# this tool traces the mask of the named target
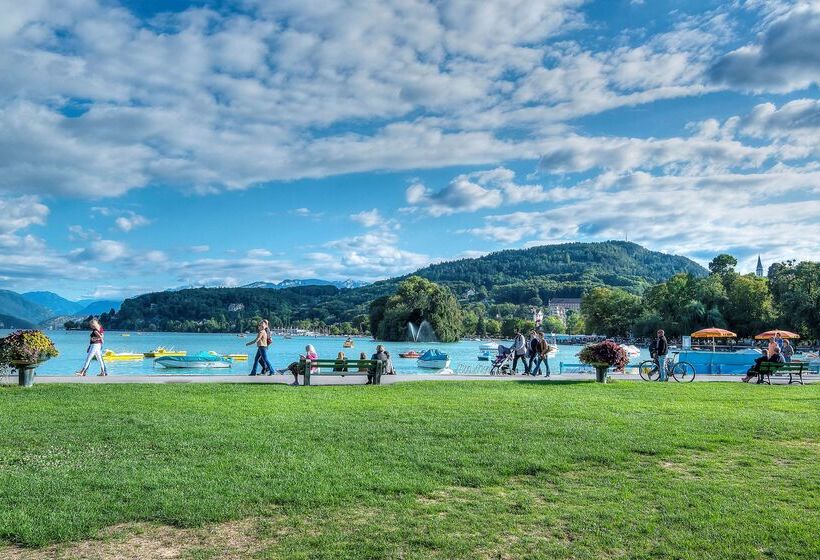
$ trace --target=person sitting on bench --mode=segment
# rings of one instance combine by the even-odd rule
[[[785,360],[780,351],[779,346],[772,341],[769,345],[766,353],[755,360],[755,364],[750,368],[742,379],[743,382],[749,382],[753,376],[758,376],[758,383],[762,383],[761,364],[766,362],[773,363],[785,363]]]

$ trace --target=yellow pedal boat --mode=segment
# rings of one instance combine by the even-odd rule
[[[186,351],[177,351],[172,349],[168,349],[161,346],[158,347],[151,351],[144,353],[144,357],[149,358],[157,358],[161,357],[172,356],[179,357],[188,355]]]
[[[142,354],[134,353],[122,352],[124,353],[118,353],[111,350],[106,350],[103,354],[103,359],[106,361],[134,361],[143,360],[144,356]]]

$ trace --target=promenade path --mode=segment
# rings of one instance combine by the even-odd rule
[[[70,383],[75,384],[106,384],[139,383],[157,384],[178,383],[240,383],[263,384],[290,384],[294,378],[289,375],[256,376],[240,375],[199,375],[167,374],[165,375],[112,375],[105,377],[90,376],[84,377],[77,377],[73,375],[37,376],[36,384]],[[405,382],[482,380],[503,382],[516,381],[539,383],[548,383],[566,381],[590,381],[594,379],[594,373],[553,374],[549,379],[522,375],[510,376],[423,374],[402,374],[382,376],[382,385]],[[315,376],[311,378],[311,385],[349,385],[364,384],[366,379],[362,376]],[[698,375],[694,382],[740,382],[741,375]],[[617,380],[641,381],[637,374],[613,374],[610,379]],[[820,381],[820,375],[804,375],[805,383],[815,383]],[[16,374],[3,380],[6,383],[17,383]],[[772,383],[784,384],[786,380],[779,378]]]

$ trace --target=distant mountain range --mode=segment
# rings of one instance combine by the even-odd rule
[[[69,300],[55,293],[46,291],[38,291],[21,294],[7,290],[0,290],[0,322],[8,326],[27,328],[55,317],[86,317],[90,315],[98,315],[111,309],[119,310],[122,300],[97,300],[87,299],[76,301]]]
[[[360,281],[349,279],[342,281],[331,281],[319,279],[285,279],[278,283],[264,282],[256,282],[241,286],[241,288],[254,288],[277,289],[282,289],[306,286],[333,286],[339,289],[350,289],[362,287],[368,285],[368,282]]]

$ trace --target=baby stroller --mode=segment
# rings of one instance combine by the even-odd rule
[[[510,375],[512,372],[511,367],[513,360],[513,355],[512,348],[509,348],[503,345],[498,346],[497,354],[494,358],[490,372],[490,375]]]

